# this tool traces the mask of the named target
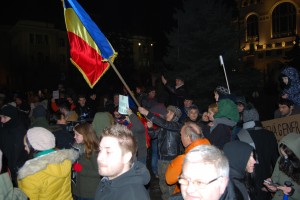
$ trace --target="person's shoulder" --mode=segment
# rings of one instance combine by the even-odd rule
[[[292,115],[295,115],[300,114],[300,105],[295,105],[293,110],[292,111]]]

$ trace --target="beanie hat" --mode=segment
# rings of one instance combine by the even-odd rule
[[[228,89],[222,86],[217,86],[215,90],[215,91],[219,93],[219,94],[228,95],[230,94]]]
[[[17,108],[9,104],[7,104],[3,106],[0,111],[0,115],[7,116],[11,118],[16,118],[18,116],[18,112]]]
[[[168,110],[174,113],[174,117],[173,121],[178,121],[182,114],[181,110],[177,107],[172,105],[170,105],[167,107],[167,111]]]
[[[243,96],[240,96],[236,97],[236,103],[238,104],[239,103],[244,105],[245,107],[247,105],[246,98]]]
[[[27,137],[30,144],[33,148],[34,149],[40,151],[47,150],[51,149],[55,147],[55,136],[48,130],[44,128],[40,127],[32,127],[34,128],[30,128],[27,132]]]
[[[253,109],[245,110],[243,112],[243,120],[244,122],[255,121],[259,121],[259,114],[255,108],[251,108]]]

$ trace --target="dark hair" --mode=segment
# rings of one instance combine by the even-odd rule
[[[279,146],[287,155],[287,157],[281,157],[280,161],[279,162],[279,170],[281,171],[289,177],[291,177],[293,181],[294,181],[298,184],[300,184],[300,161],[291,149],[290,149],[284,144],[280,144],[280,146]]]
[[[281,98],[278,100],[278,104],[285,105],[289,107],[289,108],[294,105],[294,102],[293,101],[288,99]]]
[[[65,109],[69,111],[70,111],[71,107],[70,103],[66,100],[62,100],[64,101],[59,102],[58,107],[61,109]]]

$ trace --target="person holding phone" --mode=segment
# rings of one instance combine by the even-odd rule
[[[282,200],[284,195],[284,194],[289,196],[289,200],[299,200],[300,198],[300,139],[300,134],[294,133],[289,133],[288,135],[284,136],[278,144],[280,156],[277,161],[272,176],[264,181],[264,184],[269,191],[274,193],[273,200]]]

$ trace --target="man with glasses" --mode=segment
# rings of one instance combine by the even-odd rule
[[[233,187],[229,180],[229,164],[227,159],[220,149],[214,146],[210,145],[200,145],[191,150],[186,156],[183,165],[182,173],[179,177],[178,182],[180,183],[181,187],[182,198],[178,197],[172,199],[196,200],[194,199],[203,200],[236,200]]]

